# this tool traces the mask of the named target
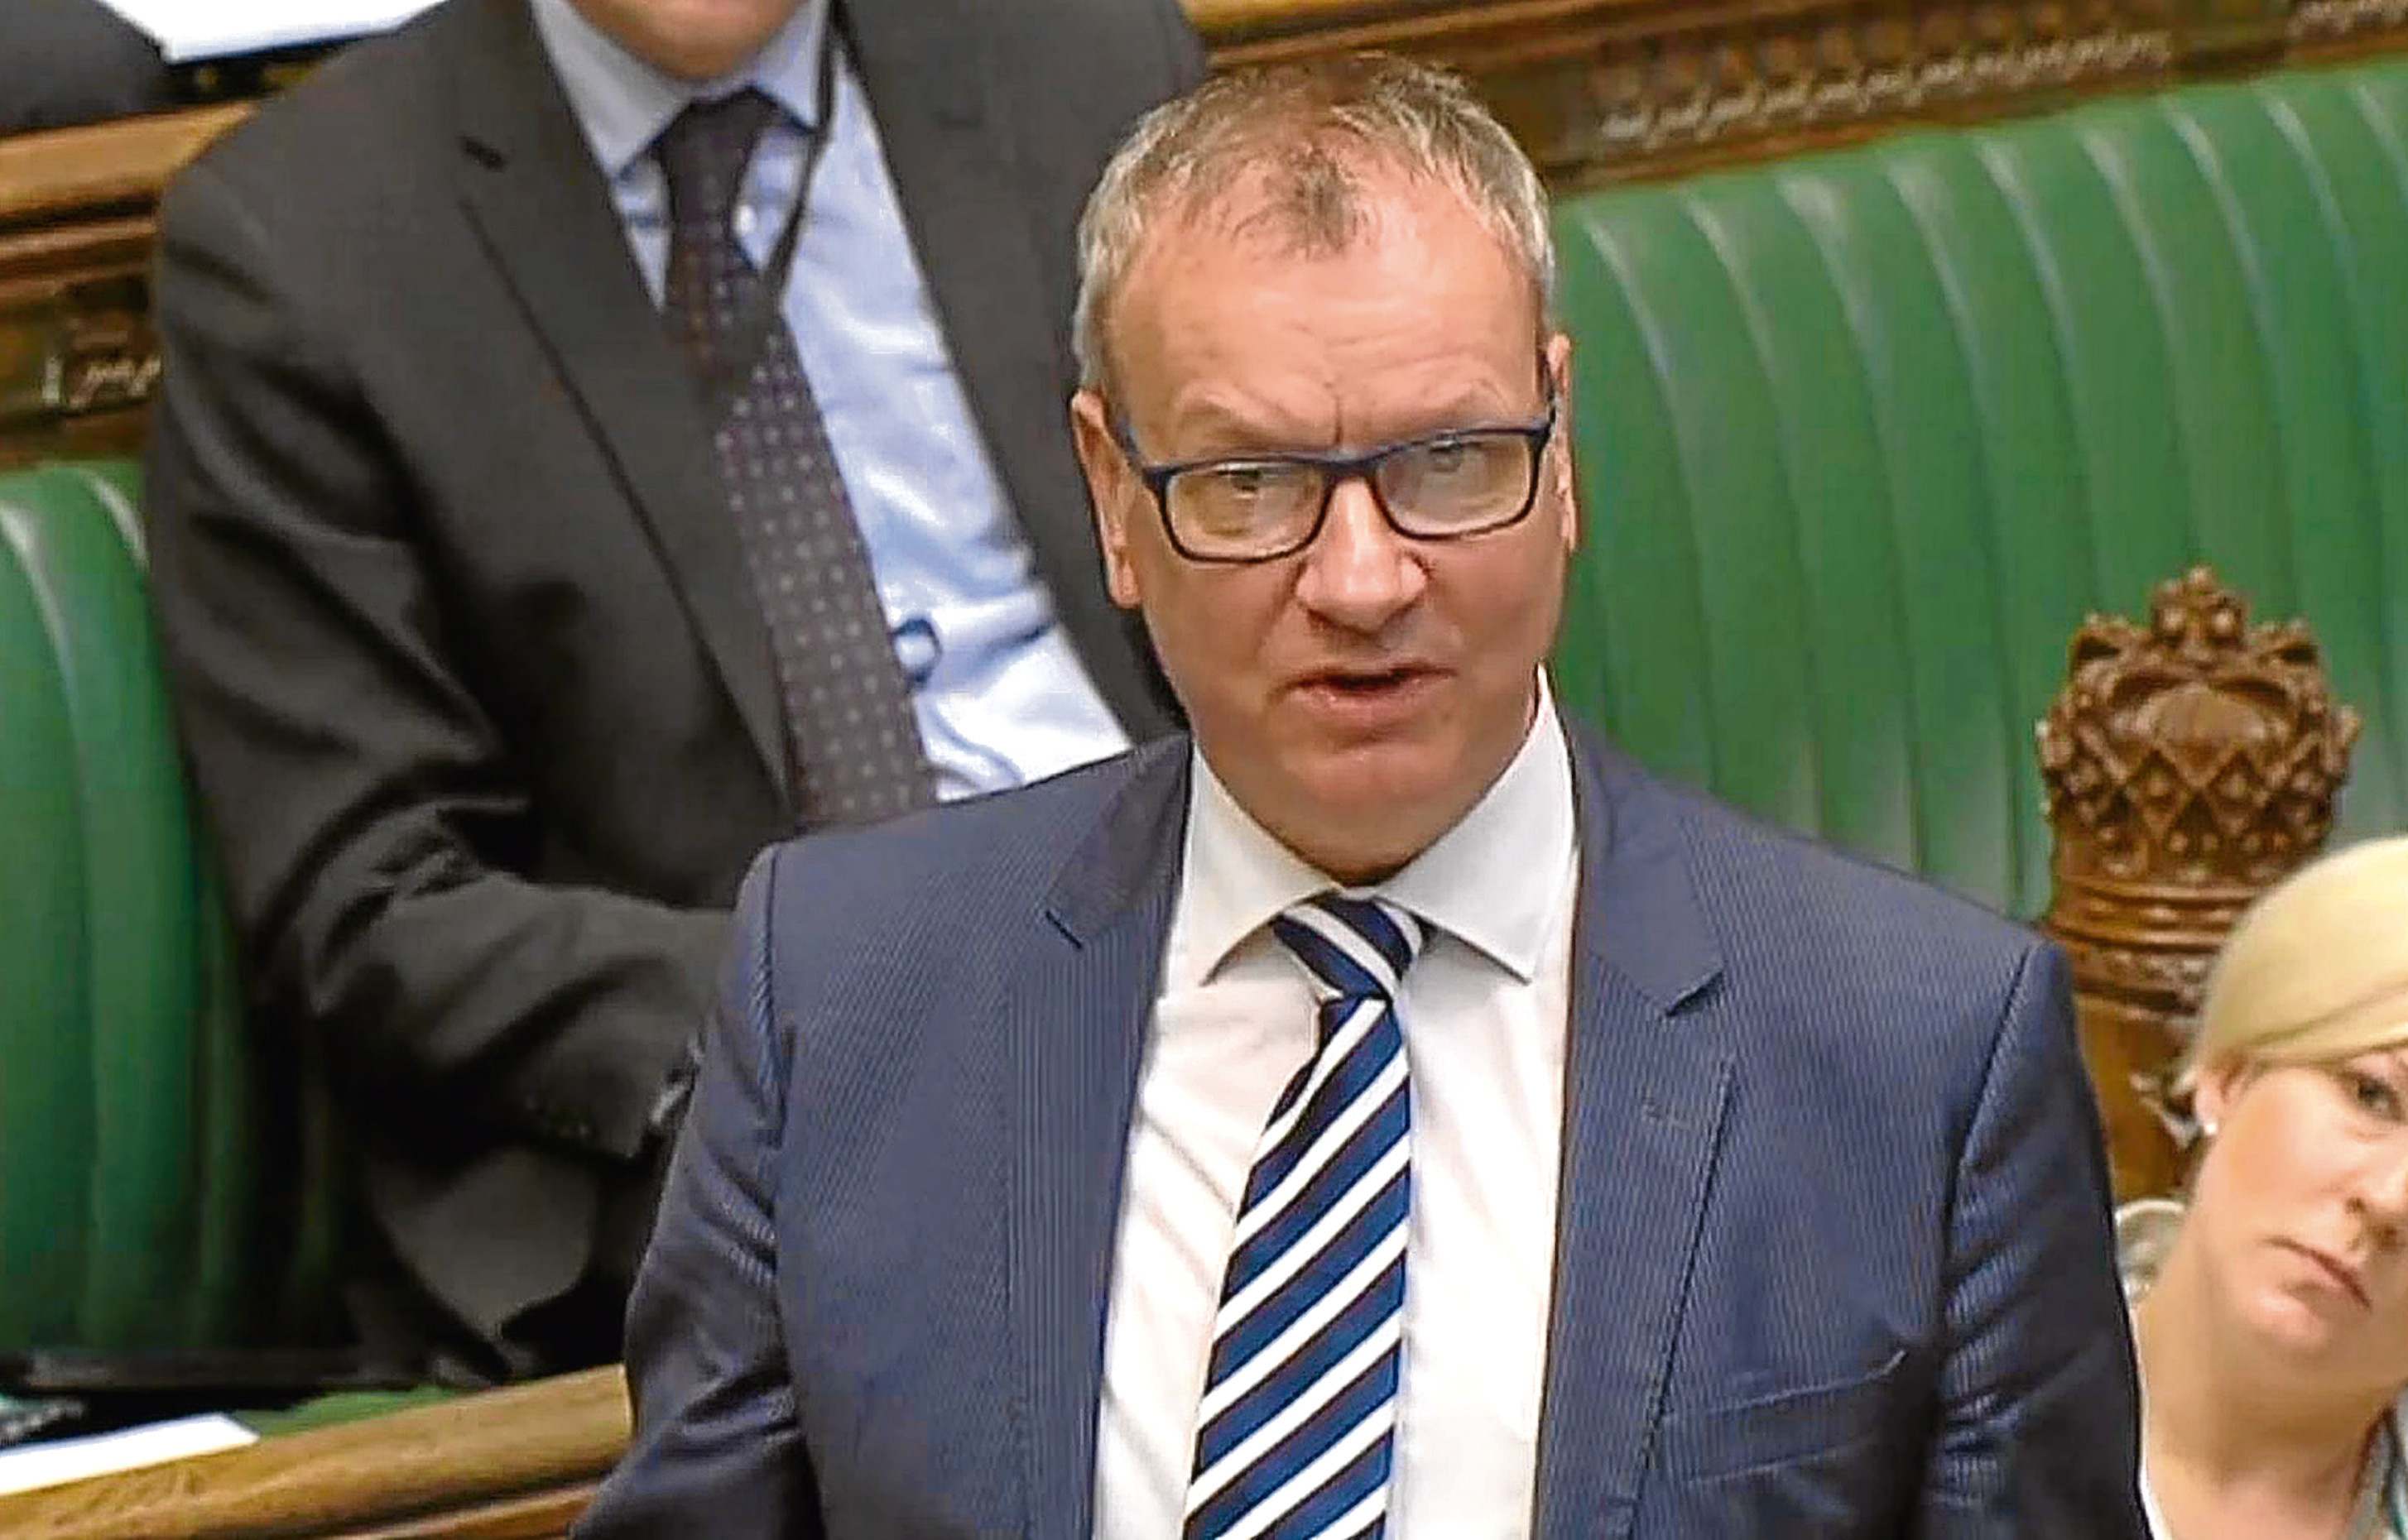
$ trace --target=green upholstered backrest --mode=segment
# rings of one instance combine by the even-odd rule
[[[2303,616],[2324,646],[2337,695],[2366,715],[2335,838],[2400,827],[2408,792],[2408,58],[2100,103],[2029,122],[1901,136],[1870,148],[1569,199],[1558,207],[1562,313],[1575,340],[1574,420],[1586,531],[1557,665],[1561,692],[1650,763],[1766,815],[2028,917],[2046,906],[2049,846],[2031,733],[2063,678],[2067,642],[2090,610],[2144,614],[2153,585],[2206,561],[2267,620]]]
[[[228,932],[186,789],[151,634],[131,467],[111,463],[0,475],[0,1355],[51,1350],[111,1353],[285,1344],[322,1333],[328,1323],[331,1233],[323,1200],[304,1204],[302,1174],[325,1169],[293,1095],[271,1082],[268,1055],[245,1034]]]

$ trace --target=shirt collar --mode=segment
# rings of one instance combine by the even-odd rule
[[[600,31],[568,0],[532,0],[536,27],[595,160],[608,178],[617,179],[641,156],[675,115],[691,101],[714,99],[749,85],[765,93],[807,132],[817,129],[816,84],[821,50],[828,45],[829,0],[807,0],[745,66],[719,79],[696,84],[679,80],[639,60]]]
[[[1568,745],[1542,670],[1534,719],[1514,759],[1468,814],[1411,863],[1375,889],[1484,954],[1526,983],[1535,977],[1560,904],[1556,879],[1574,843],[1573,794]],[[1191,810],[1186,832],[1177,943],[1166,962],[1166,982],[1172,988],[1201,984],[1249,937],[1288,906],[1338,885],[1278,841],[1237,803],[1197,749],[1192,751]]]

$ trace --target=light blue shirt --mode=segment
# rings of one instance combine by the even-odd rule
[[[897,205],[867,101],[849,61],[838,52],[831,136],[812,182],[783,307],[870,556],[940,795],[949,798],[1009,787],[1110,755],[1128,740],[1075,655],[982,442]],[[603,36],[566,0],[532,0],[538,30],[613,196],[638,267],[657,304],[665,288],[669,231],[665,178],[649,148],[685,103],[752,85],[781,106],[747,171],[737,214],[737,234],[756,266],[766,267],[795,199],[815,116],[820,50],[831,46],[826,0],[808,2],[740,74],[695,87],[660,74]]]

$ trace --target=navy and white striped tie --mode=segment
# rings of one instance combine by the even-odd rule
[[[1394,1003],[1400,977],[1424,943],[1422,922],[1394,903],[1331,892],[1293,907],[1272,921],[1274,934],[1308,968],[1319,997],[1317,1053],[1284,1088],[1258,1141],[1225,1274],[1185,1511],[1183,1540],[1365,1540],[1383,1533],[1401,1359],[1401,1313],[1409,1196],[1410,1115],[1406,1056]]]

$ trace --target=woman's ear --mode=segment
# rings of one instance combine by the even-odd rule
[[[2213,1062],[2200,1070],[2192,1097],[2192,1110],[2202,1137],[2212,1137],[2224,1121],[2231,1106],[2255,1073],[2248,1062],[2234,1057]]]

